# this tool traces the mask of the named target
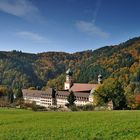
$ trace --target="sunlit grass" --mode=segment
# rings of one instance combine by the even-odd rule
[[[5,109],[0,109],[0,140],[140,140],[140,111],[109,111],[89,112],[35,112],[23,110]]]

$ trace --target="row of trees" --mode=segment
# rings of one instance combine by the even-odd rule
[[[116,109],[135,109],[140,107],[140,103],[137,103],[135,99],[135,98],[137,94],[134,94],[135,84],[131,84],[131,86],[127,85],[127,87],[123,86],[123,84],[116,79],[112,78],[107,78],[109,79],[105,80],[103,84],[98,87],[94,94],[94,105],[102,105],[100,106],[105,105],[110,101],[112,101],[113,105],[113,108]]]
[[[22,96],[22,92],[21,88],[15,89],[14,90],[7,86],[0,85],[0,106],[8,106],[14,102],[15,101],[17,101],[21,99],[23,95]]]
[[[127,107],[127,103],[126,98],[124,94],[125,91],[124,90],[121,83],[118,81],[112,78],[107,79],[95,92],[94,95],[95,100],[94,98],[95,103],[93,104],[98,105],[104,105],[110,101],[112,101],[113,105],[113,108],[116,109],[125,109]]]
[[[105,80],[103,84],[98,87],[94,93],[94,106],[106,106],[107,103],[111,101],[112,101],[113,105],[113,109],[119,110],[122,109],[135,108],[140,107],[140,104],[136,104],[134,96],[132,96],[128,95],[126,91],[124,89],[122,85],[117,79],[110,78],[106,80]],[[0,106],[6,106],[9,104],[13,103],[15,101],[19,101],[21,98],[22,100],[22,92],[21,88],[17,89],[13,91],[13,90],[5,86],[0,86]],[[68,103],[67,106],[69,107],[73,107],[75,104],[76,98],[72,90],[67,98]]]

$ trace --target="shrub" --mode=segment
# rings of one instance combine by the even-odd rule
[[[77,107],[78,109],[84,111],[90,111],[94,110],[94,106],[90,104],[86,104],[88,105],[78,106]]]
[[[54,106],[50,106],[49,109],[52,111],[57,111],[58,109],[58,108]]]
[[[72,111],[78,111],[78,109],[76,105],[71,105],[70,107],[69,105],[69,109]]]
[[[31,107],[33,111],[46,111],[46,107],[41,106],[37,105],[36,106],[36,102],[32,102],[32,106]]]

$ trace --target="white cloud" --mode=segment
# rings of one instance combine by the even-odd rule
[[[105,38],[108,38],[109,37],[109,33],[108,33],[104,31],[100,28],[94,24],[94,22],[79,21],[77,22],[76,23],[76,27],[81,31],[89,35],[94,36]]]
[[[37,7],[34,5],[28,0],[0,0],[0,11],[13,15],[19,17],[25,18],[27,19],[34,18],[39,15],[39,11]]]
[[[22,32],[18,32],[15,34],[24,39],[27,39],[33,41],[37,43],[48,43],[48,40],[44,37],[36,33],[31,32],[27,31],[20,31]]]

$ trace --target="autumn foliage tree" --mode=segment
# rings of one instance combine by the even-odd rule
[[[98,104],[103,105],[107,104],[110,101],[114,102],[113,103],[113,108],[116,109],[122,109],[126,108],[126,101],[124,93],[124,90],[120,82],[115,79],[111,78],[110,78],[106,80],[105,80],[103,84],[103,85],[100,86],[95,93],[95,97],[97,104],[98,106]]]

